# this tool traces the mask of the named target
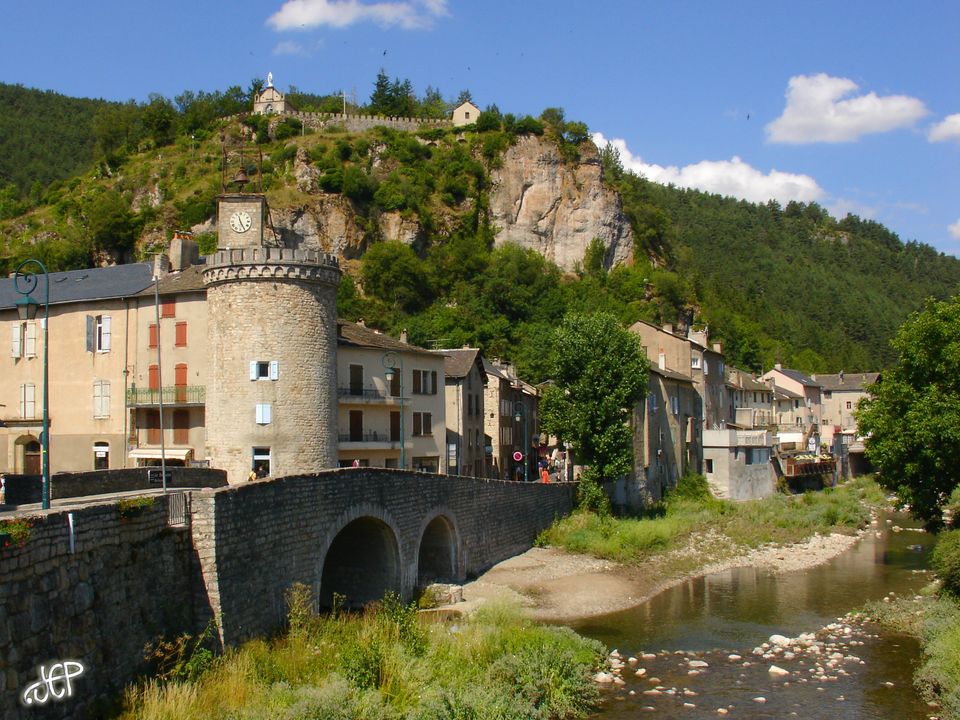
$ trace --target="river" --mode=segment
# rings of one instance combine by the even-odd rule
[[[841,617],[871,600],[880,600],[889,593],[913,595],[930,580],[925,570],[935,537],[915,530],[917,524],[905,515],[882,516],[858,544],[829,563],[804,571],[776,574],[751,568],[738,568],[686,581],[660,594],[636,608],[572,624],[576,631],[618,649],[624,660],[623,685],[605,687],[603,707],[595,717],[607,720],[639,717],[826,718],[832,720],[882,718],[929,718],[933,713],[913,690],[911,677],[919,657],[919,645],[910,637],[877,634],[876,628],[836,624]],[[830,645],[822,655],[800,652],[765,659],[753,651],[775,633],[790,638],[819,631],[818,639]],[[779,677],[770,673],[771,664],[790,673]],[[638,658],[635,665],[625,662],[630,655]],[[837,653],[831,667],[827,662],[829,654]],[[826,672],[817,673],[818,663]]]

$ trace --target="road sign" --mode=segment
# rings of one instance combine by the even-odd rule
[[[516,451],[513,455],[513,457],[514,461],[519,462],[523,460],[523,455],[520,451]]]

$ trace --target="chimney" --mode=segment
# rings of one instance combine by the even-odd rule
[[[673,325],[671,324],[665,324],[662,326],[662,330],[667,333],[672,334],[673,332]]]
[[[181,271],[187,268],[191,265],[199,263],[199,251],[197,243],[193,240],[193,236],[191,232],[187,231],[175,231],[170,246],[170,259],[171,271]]]
[[[153,278],[162,278],[170,272],[170,258],[164,253],[159,253],[154,257]]]
[[[399,341],[405,344],[409,341],[408,340],[407,331],[405,328],[401,331]]]
[[[713,350],[718,354],[722,354],[722,343],[718,342],[714,342],[712,345]]]
[[[839,373],[839,383],[843,385],[844,379],[844,371],[841,369]]]

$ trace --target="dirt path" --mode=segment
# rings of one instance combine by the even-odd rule
[[[848,549],[859,539],[860,535],[816,535],[805,542],[787,546],[770,546],[740,553],[724,536],[709,534],[694,537],[686,547],[636,566],[627,566],[589,556],[573,554],[554,548],[535,548],[497,564],[477,579],[463,586],[464,604],[459,604],[456,609],[467,612],[493,598],[508,598],[520,603],[535,620],[559,621],[596,616],[636,606],[661,591],[685,579],[734,567],[753,566],[783,572],[806,569],[828,561]]]

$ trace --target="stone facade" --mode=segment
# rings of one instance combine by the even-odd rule
[[[211,466],[226,470],[231,483],[244,481],[255,466],[271,475],[285,475],[316,471],[337,466],[336,317],[336,289],[341,275],[336,258],[321,253],[262,247],[218,251],[204,271],[207,294],[209,345],[209,383],[207,389],[206,417]]]

